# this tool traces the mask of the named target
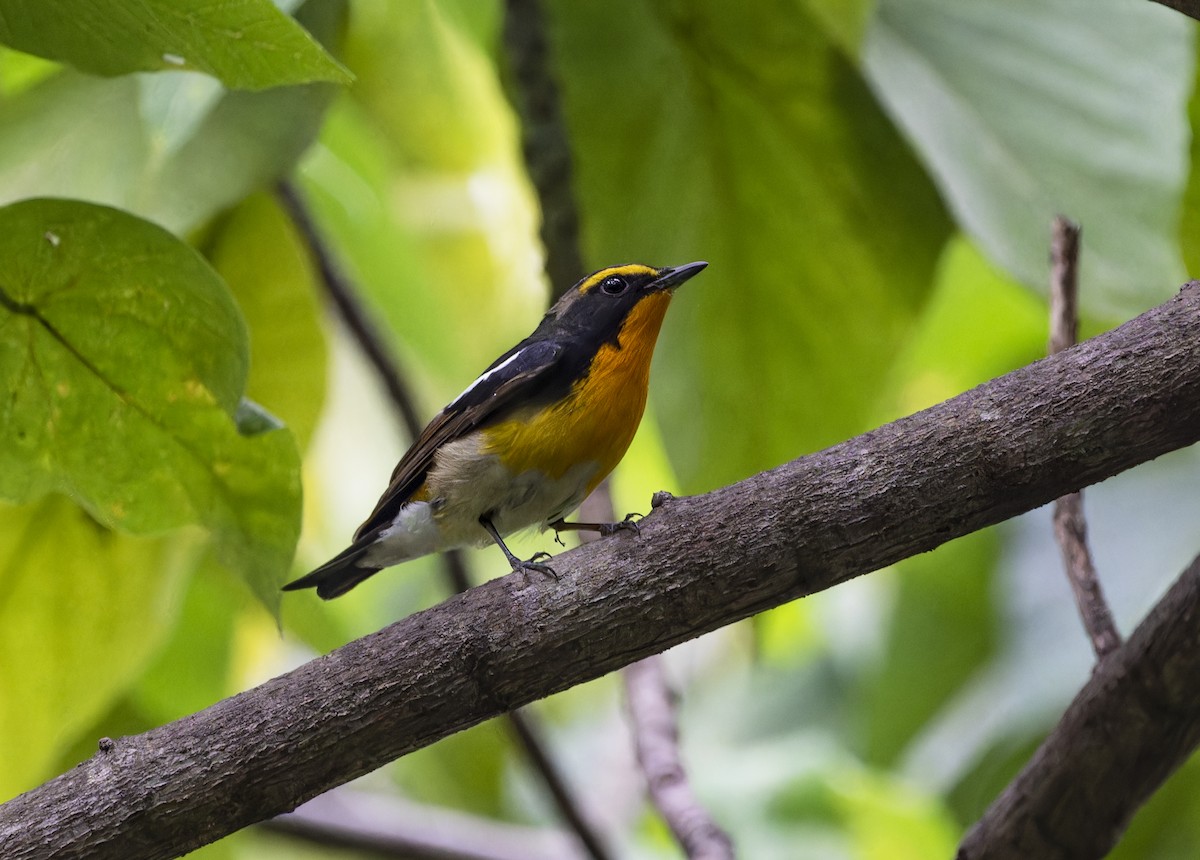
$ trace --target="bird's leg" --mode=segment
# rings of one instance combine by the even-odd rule
[[[508,560],[514,572],[532,570],[550,576],[557,581],[558,575],[548,564],[539,563],[541,559],[551,557],[549,553],[543,552],[537,552],[528,560],[522,560],[516,557],[506,545],[488,516],[484,515],[479,518],[479,522],[492,538],[503,552]]]
[[[627,514],[622,521],[613,523],[601,523],[567,522],[563,518],[551,523],[548,526],[558,532],[570,530],[577,530],[594,531],[603,536],[609,536],[621,531],[630,531],[636,535],[640,533],[640,524],[635,520],[645,515],[635,512]]]

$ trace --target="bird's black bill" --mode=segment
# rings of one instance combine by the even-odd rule
[[[644,289],[650,291],[673,289],[700,272],[706,268],[708,263],[704,261],[698,261],[662,270],[658,277],[646,285]]]

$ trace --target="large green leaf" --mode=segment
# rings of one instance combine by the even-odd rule
[[[323,131],[323,148],[315,150],[305,173],[319,193],[313,197],[325,224],[343,248],[361,287],[396,335],[412,367],[420,364],[439,384],[432,406],[455,394],[500,353],[529,332],[545,309],[546,295],[536,243],[535,207],[524,177],[517,132],[511,110],[497,79],[489,42],[481,43],[489,24],[461,14],[463,5],[422,0],[401,6],[386,0],[366,0],[356,5],[347,40],[347,56],[361,78]]]
[[[877,0],[800,0],[814,18],[826,31],[831,39],[840,46],[849,56],[857,56],[871,17],[877,5]]]
[[[38,196],[66,196],[121,207],[178,232],[186,232],[287,170],[313,139],[334,88],[324,84],[285,88],[263,93],[228,93],[205,77],[187,72],[113,79],[93,78],[67,71],[40,83],[0,106],[0,203]]]
[[[847,59],[800,8],[782,1],[749,8],[717,2],[676,5],[627,1],[613,4],[555,4],[554,33],[577,162],[577,186],[585,219],[589,258],[595,265],[638,259],[662,265],[707,258],[711,268],[680,291],[671,309],[655,369],[654,392],[669,452],[686,486],[695,489],[726,482],[863,430],[891,357],[911,325],[928,287],[948,225],[935,192]]]
[[[228,284],[253,334],[246,394],[281,418],[296,436],[302,450],[306,448],[321,413],[326,386],[327,357],[317,298],[318,277],[308,252],[287,217],[269,195],[262,193],[250,197],[221,222],[208,254],[215,268]]]
[[[1049,225],[1054,214],[1064,214],[1083,224],[1082,303],[1094,313],[1127,317],[1167,298],[1184,277],[1175,232],[1186,171],[1188,132],[1185,109],[1193,71],[1192,29],[1184,17],[1151,3],[1099,0],[1084,7],[1070,0],[882,0],[864,49],[865,69],[876,91],[919,150],[964,229],[993,260],[1025,283],[1043,288],[1048,278]]]
[[[317,81],[348,83],[353,77],[297,23],[268,0],[215,3],[210,0],[91,0],[0,0],[0,41],[25,52],[71,64],[84,71],[102,75],[120,75],[138,71],[193,70],[209,73],[231,88],[257,89]]]
[[[55,495],[24,507],[0,506],[0,691],[0,802],[50,776],[65,746],[109,708],[117,697],[135,680],[142,666],[163,640],[173,619],[185,573],[194,557],[192,542],[158,538],[136,538],[109,531],[64,497]]]
[[[1200,136],[1197,132],[1200,128],[1200,75],[1197,76],[1188,106],[1189,127],[1193,130],[1189,155],[1190,170],[1184,196],[1179,228],[1182,251],[1189,274],[1193,276],[1200,272]]]
[[[212,532],[220,560],[241,573],[270,608],[278,605],[276,590],[285,577],[298,533],[300,504],[299,461],[294,439],[271,418],[241,398],[246,376],[247,351],[245,327],[224,283],[195,252],[161,229],[117,210],[71,201],[35,199],[0,209],[0,257],[6,264],[0,287],[0,375],[9,390],[0,402],[0,498],[22,504],[57,490],[77,499],[101,524],[133,533],[149,533],[190,523],[202,523]]]

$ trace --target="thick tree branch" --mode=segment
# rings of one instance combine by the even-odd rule
[[[119,739],[76,768],[0,807],[0,856],[7,858],[170,858],[280,812],[440,738],[784,602],[814,593],[1026,511],[1200,438],[1200,282],[1192,282],[1170,301],[1119,328],[872,432],[702,496],[672,500],[643,520],[640,535],[620,534],[556,557],[557,580],[515,573],[483,584],[208,709],[141,735]]]
[[[1104,857],[1116,843],[1133,814],[1200,743],[1200,697],[1195,680],[1200,674],[1200,560],[1198,556],[1126,642],[1102,662],[1032,759],[968,833],[959,850],[957,860],[1081,860]]]

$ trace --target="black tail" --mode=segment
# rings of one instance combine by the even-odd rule
[[[368,542],[356,543],[329,561],[302,577],[284,585],[281,590],[290,591],[315,587],[320,598],[328,600],[340,596],[383,568],[358,563],[372,542]]]

